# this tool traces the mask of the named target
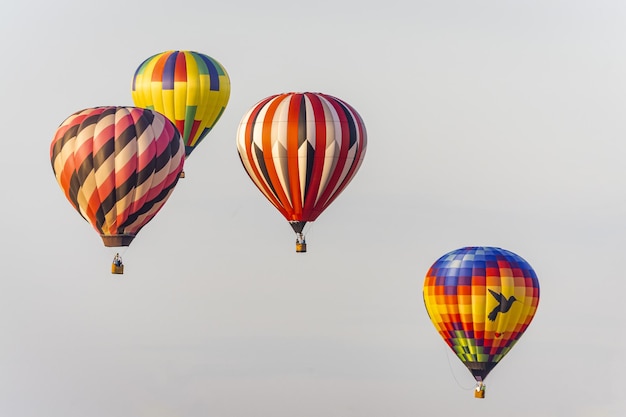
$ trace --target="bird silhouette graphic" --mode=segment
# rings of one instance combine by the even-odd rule
[[[488,319],[491,321],[495,321],[496,317],[499,312],[504,313],[508,312],[513,304],[517,300],[514,295],[507,299],[502,293],[497,293],[490,289],[489,291],[494,297],[498,302],[498,304],[488,315]]]

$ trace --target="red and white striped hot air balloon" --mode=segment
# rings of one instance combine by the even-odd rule
[[[243,166],[256,186],[290,223],[296,234],[296,252],[306,252],[303,230],[306,223],[314,221],[337,197],[351,181],[361,165],[366,151],[367,137],[365,126],[358,112],[344,101],[326,94],[305,92],[301,93],[288,93],[270,96],[259,102],[248,111],[240,122],[237,137],[238,152]]]
[[[134,237],[157,213],[172,193],[184,165],[184,145],[177,129],[165,116],[154,111],[140,108],[107,106],[86,109],[69,116],[58,128],[50,147],[51,164],[57,180],[69,202],[93,227],[100,235],[106,247],[129,246]]]

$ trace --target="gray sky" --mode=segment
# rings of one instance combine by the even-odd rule
[[[0,41],[3,53],[0,80],[4,146],[0,161],[5,190],[0,225],[3,237],[3,272],[0,281],[0,415],[15,417],[271,417],[492,416],[506,411],[507,417],[623,416],[626,411],[622,292],[626,289],[620,266],[626,252],[626,168],[621,161],[626,152],[626,2],[615,0],[355,1],[292,2],[287,0],[208,2],[34,0],[0,5]],[[193,49],[216,58],[227,68],[232,84],[230,103],[216,127],[186,162],[186,174],[163,209],[124,253],[126,275],[113,277],[108,270],[113,253],[69,205],[55,181],[49,162],[49,144],[58,125],[75,110],[102,105],[132,105],[130,85],[135,68],[148,56],[169,49]],[[307,236],[309,253],[295,254],[293,230],[252,184],[239,162],[234,138],[239,120],[252,105],[268,95],[291,91],[319,91],[344,99],[358,110],[367,125],[369,142],[364,164],[351,185],[313,225]],[[472,398],[473,378],[444,344],[430,322],[422,302],[422,281],[430,265],[445,252],[467,245],[499,246],[523,256],[538,273],[542,294],[538,312],[524,337],[488,377],[486,400]]]

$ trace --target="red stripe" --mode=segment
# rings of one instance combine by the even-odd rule
[[[185,120],[175,120],[175,124],[178,131],[180,132],[181,136],[183,135],[185,127]],[[190,143],[191,142],[187,141],[186,145],[190,145]]]
[[[349,162],[351,166],[345,178],[335,192],[323,205],[320,209],[318,215],[323,211],[336,199],[352,180],[361,165],[363,158],[363,153],[366,147],[366,133],[364,125],[358,113],[350,106],[346,102],[341,102],[354,114],[347,116],[353,119],[357,132],[356,144],[353,146],[357,146],[357,151],[353,160]],[[342,123],[343,130],[346,134],[349,132],[348,125]],[[340,112],[340,114],[345,115],[337,103],[336,106]],[[336,170],[338,176],[342,171],[337,171],[339,167],[337,165]],[[343,142],[348,145],[351,140],[348,140]],[[345,118],[341,120],[348,120]]]
[[[186,58],[186,54],[180,51],[176,57],[174,80],[176,82],[187,82],[187,71]]]
[[[303,94],[292,94],[289,104],[287,128],[287,167],[289,182],[289,193],[291,197],[292,207],[289,220],[295,220],[300,221],[302,218],[302,208],[301,189],[299,181],[298,136],[300,125],[300,114],[303,98]]]
[[[201,122],[200,120],[193,120],[190,132],[188,142],[187,140],[187,145],[190,146],[197,135],[199,126],[200,126]]]
[[[320,203],[313,214],[314,218],[317,218],[321,213],[336,197],[338,193],[333,193],[334,188],[335,188],[346,163],[346,159],[349,148],[349,130],[346,116],[343,110],[335,98],[328,96],[323,96],[336,111],[340,123],[342,140],[337,162],[325,189],[320,197]]]
[[[319,190],[324,164],[324,159],[326,155],[327,136],[326,125],[326,121],[324,113],[324,108],[318,95],[311,94],[307,94],[313,109],[313,117],[315,124],[315,149],[313,165],[309,174],[309,184],[307,184],[307,194],[305,198],[304,208],[301,221],[310,221],[314,220],[313,213],[316,208],[316,198]]]

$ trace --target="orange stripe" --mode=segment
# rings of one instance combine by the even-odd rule
[[[293,209],[290,204],[286,193],[281,184],[276,171],[276,167],[273,160],[271,150],[271,131],[277,107],[284,100],[289,96],[286,94],[282,94],[270,102],[267,111],[265,119],[262,122],[262,142],[263,156],[271,183],[278,197],[280,206],[283,208],[284,214],[287,220],[293,220]]]
[[[152,82],[162,82],[163,73],[165,64],[167,61],[167,57],[170,55],[166,53],[167,54],[162,54],[158,59],[152,70],[151,79]]]

